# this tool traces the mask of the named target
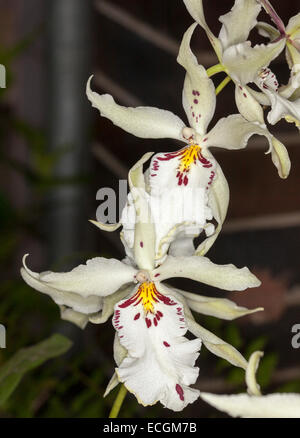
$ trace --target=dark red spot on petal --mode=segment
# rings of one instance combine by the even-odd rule
[[[145,320],[147,327],[148,328],[152,327],[151,326],[151,320],[147,318]]]
[[[176,388],[175,386],[176,391],[178,394],[181,401],[184,401],[184,392],[182,388],[179,384],[176,384]]]
[[[164,341],[163,344],[164,346],[169,347],[170,347],[170,344],[168,342]]]
[[[193,102],[196,104],[198,104],[198,99],[194,99]]]
[[[140,242],[140,246],[142,249],[144,245],[142,241]]]
[[[140,316],[140,313],[138,313],[134,316],[134,320],[138,320]]]

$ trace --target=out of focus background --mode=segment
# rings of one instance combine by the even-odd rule
[[[6,68],[6,88],[0,89],[0,233],[0,323],[7,327],[6,349],[0,349],[0,390],[3,383],[1,369],[19,349],[33,345],[57,332],[74,341],[67,353],[27,372],[12,394],[0,402],[0,417],[107,417],[116,393],[115,389],[106,399],[102,396],[115,367],[112,351],[114,332],[110,321],[101,326],[89,324],[84,331],[60,319],[59,309],[48,297],[29,288],[19,277],[22,254],[31,253],[27,263],[34,271],[67,270],[94,256],[123,257],[118,233],[103,233],[87,221],[95,218],[100,201],[95,197],[101,187],[111,187],[118,191],[119,180],[126,179],[129,168],[147,151],[172,151],[182,146],[171,140],[144,140],[133,137],[100,117],[85,96],[85,85],[90,74],[94,74],[93,89],[113,95],[117,102],[126,106],[148,105],[168,109],[185,118],[180,101],[185,70],[175,62],[181,37],[192,21],[181,0],[109,0],[0,0],[0,61]],[[283,122],[272,128],[274,133],[287,146],[293,165],[288,180],[280,180],[267,152],[267,141],[256,136],[243,151],[214,151],[230,184],[231,198],[227,221],[222,234],[208,255],[215,263],[233,263],[240,267],[246,265],[263,281],[262,287],[241,293],[227,293],[207,287],[201,288],[191,281],[177,282],[182,288],[211,296],[228,297],[247,307],[263,306],[266,311],[232,322],[201,315],[197,319],[207,328],[234,345],[247,357],[255,350],[265,350],[258,377],[263,392],[285,391],[300,392],[300,349],[292,348],[292,327],[300,321],[300,151],[299,132],[294,126]],[[211,354],[203,347],[199,360],[200,374],[196,387],[204,391],[227,393],[244,391],[243,372]],[[143,409],[129,393],[121,412],[122,417],[218,417],[223,415],[200,401],[176,414],[158,405]],[[199,28],[193,38],[193,48],[200,63],[208,67],[218,62],[205,35]],[[232,8],[233,0],[206,0],[204,4],[208,22],[216,34],[221,26],[217,18]],[[214,121],[235,111],[233,85],[229,84],[219,96]],[[284,23],[299,11],[299,1],[273,2]],[[287,82],[289,74],[283,54],[272,66],[282,84]],[[254,41],[264,41],[253,32]],[[216,85],[224,78],[217,75]]]

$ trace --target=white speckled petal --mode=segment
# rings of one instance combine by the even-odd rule
[[[257,23],[257,17],[261,9],[261,5],[255,0],[236,0],[234,5],[230,12],[220,17],[219,20],[223,25],[220,32],[219,36],[219,40],[221,41],[223,49],[225,49],[230,46],[246,41],[250,32],[254,27]]]
[[[198,64],[197,60],[190,48],[190,41],[194,30],[198,23],[194,23],[185,33],[180,48],[177,62],[185,68],[186,74],[183,91],[183,104],[190,126],[195,129],[195,131],[201,135],[206,133],[207,127],[213,116],[215,110],[216,102],[215,88],[213,82],[207,76],[206,70],[203,66]]]
[[[185,126],[181,119],[169,111],[160,109],[153,107],[140,107],[134,108],[121,106],[116,103],[111,95],[105,94],[101,95],[91,90],[90,85],[92,77],[90,77],[87,84],[87,96],[93,107],[97,108],[102,116],[107,118],[110,120],[117,126],[129,133],[141,138],[171,138],[181,140],[183,140],[181,133],[183,127]]]
[[[119,302],[115,307],[115,314],[113,320],[114,326],[118,333],[121,345],[129,352],[116,370],[119,380],[125,384],[126,388],[136,396],[139,403],[145,406],[152,405],[159,401],[166,407],[175,411],[181,411],[186,405],[195,401],[199,395],[199,391],[188,387],[197,380],[199,369],[194,366],[201,344],[201,339],[188,340],[184,336],[187,331],[181,303],[173,299],[171,295],[166,296],[159,292],[159,285],[155,286],[151,285],[155,299],[153,312],[145,312],[144,301],[140,300],[140,291],[142,287],[149,287],[149,283],[145,283],[138,288],[131,298]]]
[[[233,417],[256,418],[300,418],[300,395],[291,393],[277,393],[264,396],[251,396],[247,394],[227,395],[218,395],[202,392],[201,397],[202,399],[217,409],[226,413]]]

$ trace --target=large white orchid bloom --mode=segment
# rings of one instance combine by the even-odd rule
[[[260,389],[255,376],[258,366],[259,360],[263,353],[259,352],[254,352],[249,360],[246,372],[246,381],[248,388],[248,394],[244,393],[233,395],[218,395],[207,393],[200,393],[202,399],[217,409],[226,413],[233,417],[256,418],[300,418],[300,394],[290,393],[278,393],[261,396]]]
[[[155,228],[152,222],[140,221],[142,209],[147,207],[144,203],[143,196],[133,197],[137,220],[133,247],[134,263],[130,264],[113,259],[95,258],[67,273],[46,272],[39,274],[30,270],[24,261],[21,273],[25,281],[34,288],[51,296],[57,304],[72,312],[88,315],[90,321],[95,323],[104,322],[114,311],[113,324],[118,333],[115,345],[115,355],[118,366],[116,372],[119,380],[145,405],[153,404],[159,401],[165,406],[174,410],[180,410],[197,398],[200,392],[188,387],[196,381],[198,370],[194,365],[202,342],[212,352],[236,365],[246,369],[247,363],[241,354],[226,342],[204,329],[195,322],[189,308],[208,314],[224,314],[224,319],[232,319],[261,309],[250,310],[236,306],[229,300],[206,300],[196,295],[183,292],[165,285],[162,281],[175,277],[189,278],[209,285],[227,290],[244,290],[249,287],[257,287],[261,282],[246,268],[239,269],[232,265],[216,265],[203,256],[177,257],[168,256],[160,266],[155,267]],[[130,180],[136,184],[143,177],[142,162],[131,171]],[[189,329],[197,338],[190,342],[184,336]],[[117,381],[115,376],[108,386],[112,388]],[[110,296],[112,301],[104,303]]]
[[[97,94],[90,89],[91,77],[87,85],[87,95],[93,106],[99,110],[102,116],[109,118],[113,123],[130,133],[143,138],[173,138],[187,143],[180,151],[156,154],[152,159],[147,175],[146,182],[140,180],[136,186],[147,192],[153,202],[157,202],[159,206],[164,205],[163,209],[152,208],[151,215],[156,225],[156,242],[155,257],[156,263],[160,263],[165,256],[170,245],[171,255],[183,251],[191,256],[194,252],[193,239],[204,229],[208,237],[197,247],[196,254],[205,255],[218,236],[226,216],[229,199],[229,192],[227,182],[219,165],[209,151],[210,146],[228,149],[240,149],[246,147],[248,139],[255,134],[266,136],[269,142],[273,160],[281,176],[286,178],[289,160],[284,146],[280,143],[275,149],[272,137],[265,128],[256,123],[249,122],[239,115],[234,115],[221,119],[212,130],[207,133],[207,128],[214,113],[216,102],[215,89],[203,66],[199,65],[190,48],[190,40],[197,23],[188,29],[183,38],[177,61],[187,70],[183,91],[183,104],[189,123],[189,127],[171,112],[150,107],[126,108],[116,104],[111,96]],[[131,217],[135,223],[133,203],[131,192],[122,220],[124,228],[129,231],[123,235],[126,248],[132,247],[134,236],[133,227],[128,227],[126,218]],[[181,212],[187,204],[194,211],[192,216],[189,211],[180,221],[174,212]],[[200,190],[202,195],[198,210],[194,202],[182,202],[189,197],[200,200]],[[115,230],[117,226],[98,225],[99,227],[106,230]],[[213,218],[217,223],[217,229],[210,222]]]
[[[206,22],[204,13],[202,0],[184,0],[187,10],[193,18],[205,31],[213,46],[224,71],[235,81],[243,85],[254,81],[261,69],[269,65],[271,61],[279,55],[284,48],[285,42],[281,40],[273,42],[266,45],[262,44],[251,47],[251,43],[247,39],[250,32],[257,23],[257,17],[261,9],[261,7],[256,0],[236,0],[234,5],[231,11],[220,18],[222,23],[222,27],[218,38],[213,35]]]

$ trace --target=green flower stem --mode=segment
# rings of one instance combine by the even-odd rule
[[[224,66],[221,64],[217,64],[211,67],[206,70],[208,77],[210,77],[220,72],[224,72]]]
[[[216,95],[218,95],[225,87],[231,80],[231,79],[228,75],[219,85],[216,89]]]
[[[127,391],[126,387],[122,384],[113,405],[109,415],[109,418],[117,418],[122,405],[127,393]]]

